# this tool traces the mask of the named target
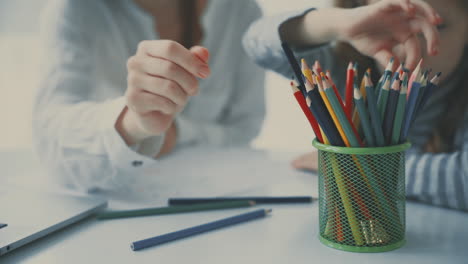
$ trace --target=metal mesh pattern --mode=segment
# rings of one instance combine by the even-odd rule
[[[319,203],[320,232],[321,240],[330,246],[346,250],[366,252],[393,250],[397,244],[402,245],[404,241],[405,227],[405,155],[404,151],[380,154],[349,154],[337,153],[332,150],[319,149]]]

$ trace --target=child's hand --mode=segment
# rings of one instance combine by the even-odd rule
[[[116,124],[116,128],[128,144],[133,144],[151,136],[160,135],[167,131],[171,126],[175,115],[183,110],[190,97],[198,94],[198,78],[206,78],[211,73],[207,63],[209,54],[205,48],[195,47],[189,50],[176,42],[167,40],[141,41],[135,56],[129,58],[127,64],[128,71],[126,96],[128,109],[124,110]]]
[[[346,10],[342,21],[344,22],[341,34],[338,38],[348,42],[363,54],[374,58],[383,65],[387,64],[391,57],[405,59],[406,67],[412,69],[415,67],[422,55],[423,44],[418,36],[421,32],[426,42],[426,47],[428,55],[435,55],[438,53],[439,41],[439,35],[436,25],[441,23],[442,20],[435,10],[428,4],[421,0],[383,0],[373,4],[357,8]]]
[[[300,170],[304,170],[317,171],[318,169],[318,153],[316,152],[310,152],[312,153],[308,153],[304,154],[292,161],[291,165],[296,169]]]

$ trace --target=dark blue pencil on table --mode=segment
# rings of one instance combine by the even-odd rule
[[[385,112],[385,115],[383,123],[383,130],[385,138],[387,144],[391,144],[392,138],[393,124],[395,116],[397,106],[400,92],[401,83],[402,82],[398,79],[393,82],[392,87],[390,90],[387,105]]]
[[[366,73],[364,77],[365,79],[365,85],[367,96],[367,100],[369,111],[371,123],[376,141],[376,145],[379,147],[384,147],[385,143],[384,137],[381,124],[382,124],[379,111],[378,112],[377,102],[374,91],[373,87],[370,80],[370,76]],[[391,80],[387,78],[384,85],[385,87]]]
[[[133,242],[131,245],[131,249],[135,251],[150,247],[159,245],[180,239],[192,236],[214,230],[233,225],[252,220],[264,217],[273,211],[270,209],[261,209],[255,211],[223,219],[189,228],[146,239],[138,241]]]
[[[319,93],[317,85],[315,84],[312,90],[307,92],[306,102],[315,117],[316,117],[317,121],[328,139],[331,145],[338,146],[344,146],[344,143],[339,133],[337,128],[334,123],[332,118],[327,110],[326,106],[321,97]]]
[[[312,196],[277,196],[273,197],[263,196],[251,196],[249,197],[196,197],[168,198],[168,205],[191,205],[205,203],[233,202],[236,201],[251,201],[256,203],[254,204],[274,204],[297,203],[312,203]]]

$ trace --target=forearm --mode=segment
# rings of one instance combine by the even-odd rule
[[[294,18],[282,24],[279,30],[280,36],[282,40],[297,48],[320,45],[340,39],[345,26],[347,13],[347,9],[331,8],[327,8],[323,9],[319,9],[311,11],[302,16]]]

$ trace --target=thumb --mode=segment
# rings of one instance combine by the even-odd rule
[[[202,61],[206,63],[208,63],[209,57],[209,53],[208,49],[205,48],[201,46],[192,46],[194,47],[190,48],[190,52],[196,56]]]

